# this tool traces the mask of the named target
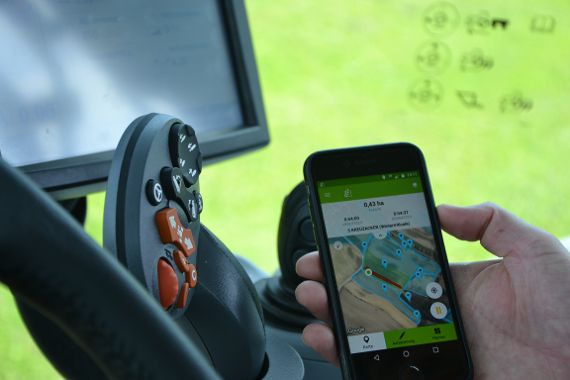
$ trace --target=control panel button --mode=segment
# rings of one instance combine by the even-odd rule
[[[169,168],[167,167],[162,169],[160,175],[162,183],[166,192],[167,197],[170,199],[177,199],[182,197],[183,192],[186,188],[183,177],[181,169],[177,168]]]
[[[197,249],[193,236],[192,231],[183,227],[178,216],[176,208],[166,208],[157,212],[155,216],[155,220],[158,228],[161,241],[166,244],[171,243],[175,245],[187,257],[188,257],[195,253]]]
[[[198,208],[198,213],[201,214],[203,210],[203,199],[201,193],[195,190],[193,194],[196,201]]]
[[[195,221],[198,217],[199,213],[198,212],[198,207],[196,202],[195,199],[190,199],[189,208],[189,212],[191,221]]]
[[[174,256],[174,260],[178,268],[182,273],[187,272],[191,269],[188,263],[185,255],[179,250],[175,250],[173,256]]]
[[[188,283],[184,283],[181,289],[176,305],[177,308],[184,308],[185,305],[187,301],[189,293],[189,285]]]
[[[176,297],[178,293],[178,279],[176,274],[174,270],[170,264],[164,259],[159,259],[157,268],[158,278],[158,284],[160,300],[162,307],[166,310],[176,301]]]
[[[188,229],[183,229],[182,237],[179,242],[175,242],[175,244],[178,248],[182,250],[186,257],[188,257],[195,253],[197,249],[193,235],[192,231]]]
[[[147,182],[145,191],[146,191],[147,198],[150,203],[154,206],[154,205],[158,205],[164,198],[162,185],[156,181],[151,179]]]
[[[185,272],[185,277],[186,283],[188,283],[190,287],[190,288],[194,288],[196,286],[197,282],[197,271],[194,265],[190,264],[189,265],[190,268],[189,271]]]
[[[196,220],[198,216],[196,202],[194,197],[194,193],[187,188],[180,168],[162,168],[160,175],[162,184],[167,197],[172,200],[174,200],[182,206],[188,218],[192,221]]]
[[[176,124],[171,127],[169,138],[169,145],[172,164],[180,168],[186,181],[192,185],[197,182],[200,173],[202,169],[202,158],[194,130],[189,126],[182,124]]]

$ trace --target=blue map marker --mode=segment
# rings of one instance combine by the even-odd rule
[[[418,310],[414,310],[413,313],[413,314],[417,319],[421,319],[421,314]]]
[[[398,232],[398,236],[400,240],[404,240],[404,235],[401,231],[399,234]]]
[[[388,290],[388,286],[384,283],[381,284],[383,290],[386,291]]]
[[[408,291],[404,293],[406,299],[410,302],[412,297],[412,293],[409,291]]]
[[[412,241],[414,240],[410,239],[407,241],[407,245],[409,248],[413,247],[414,242]]]
[[[401,257],[402,255],[402,250],[400,249],[396,249],[396,256]]]
[[[368,243],[367,241],[363,241],[361,244],[362,248],[365,249],[368,247]]]
[[[382,266],[386,269],[388,265],[388,261],[386,259],[382,259],[381,262]]]
[[[423,271],[424,271],[422,267],[418,267],[415,273],[415,275],[418,279],[419,278],[423,275]]]

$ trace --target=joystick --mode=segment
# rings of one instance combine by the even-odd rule
[[[259,280],[256,284],[266,320],[266,330],[269,336],[276,336],[280,341],[288,344],[296,350],[303,360],[305,372],[305,378],[325,378],[331,380],[341,379],[340,371],[325,360],[317,353],[304,344],[301,337],[301,331],[308,324],[316,321],[308,310],[297,302],[295,296],[295,289],[304,280],[296,274],[295,267],[298,259],[309,252],[317,250],[308,205],[308,199],[305,185],[302,181],[284,198],[278,232],[278,249],[280,272],[272,277]]]
[[[200,223],[200,215],[204,207],[198,181],[202,170],[202,157],[196,135],[193,129],[175,117],[159,114],[149,114],[133,121],[119,142],[109,175],[105,207],[104,244],[152,295],[178,326],[180,333],[191,339],[224,378],[241,379],[252,379],[270,375],[266,357],[274,355],[271,342],[267,346],[262,310],[253,284],[230,250]]]
[[[302,328],[315,319],[306,309],[296,301],[294,294],[295,288],[304,280],[296,274],[295,267],[297,260],[305,254],[317,249],[313,233],[307,202],[307,195],[304,183],[302,182],[296,186],[284,200],[282,210],[278,233],[278,251],[281,275],[261,280],[256,285],[266,317],[274,322],[291,327]]]
[[[196,135],[192,127],[171,116],[152,114],[136,119],[128,128],[120,142],[110,171],[105,209],[105,228],[104,235],[105,245],[135,276],[151,293],[166,311],[174,317],[182,316],[188,308],[198,281],[197,262],[197,249],[200,231],[199,216],[203,208],[203,201],[199,189],[199,175],[202,169],[202,159]]]

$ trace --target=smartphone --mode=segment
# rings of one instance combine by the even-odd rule
[[[324,272],[329,304],[344,379],[471,379],[473,375],[472,365],[458,307],[424,159],[420,149],[409,143],[390,144],[316,152],[307,159],[304,166],[304,174],[309,196],[309,207]]]

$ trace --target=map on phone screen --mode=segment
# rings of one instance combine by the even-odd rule
[[[413,171],[319,182],[319,192],[340,301],[351,353],[355,353],[454,340],[457,336],[442,271],[440,255],[437,251],[419,173]]]

